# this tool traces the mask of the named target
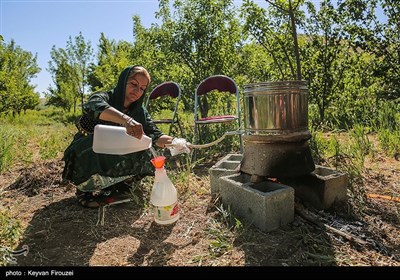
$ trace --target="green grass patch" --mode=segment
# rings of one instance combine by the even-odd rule
[[[9,251],[12,250],[17,243],[21,234],[21,226],[18,220],[14,219],[11,215],[9,211],[0,208],[0,266],[9,265],[11,256]]]

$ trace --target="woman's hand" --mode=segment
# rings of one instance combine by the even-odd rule
[[[171,144],[166,144],[166,147],[170,149],[171,155],[172,156],[174,156],[183,153],[189,154],[192,150],[193,147],[191,143],[187,142],[187,140],[183,138],[173,138],[173,141],[172,139]]]
[[[128,134],[139,139],[141,139],[144,133],[142,124],[136,121],[129,116],[119,111],[112,107],[109,107],[102,112],[99,117],[102,120],[106,121],[110,121],[121,125],[125,127]]]
[[[128,134],[139,139],[141,139],[144,133],[142,124],[129,117],[128,118],[124,118],[124,120],[125,120],[123,124],[126,129],[127,133]]]

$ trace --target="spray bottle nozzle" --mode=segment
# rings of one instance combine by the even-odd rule
[[[158,156],[156,157],[152,159],[151,158],[151,162],[155,168],[159,169],[164,167],[165,161],[165,156]]]

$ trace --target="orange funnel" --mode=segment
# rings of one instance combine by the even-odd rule
[[[155,168],[159,169],[164,167],[165,161],[165,156],[158,156],[156,157],[152,159],[151,158],[151,162]]]

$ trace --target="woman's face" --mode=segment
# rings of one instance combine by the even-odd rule
[[[129,79],[126,86],[125,101],[124,103],[125,107],[138,100],[143,94],[147,86],[149,81],[148,80],[145,76],[141,74],[138,74],[133,77]]]

